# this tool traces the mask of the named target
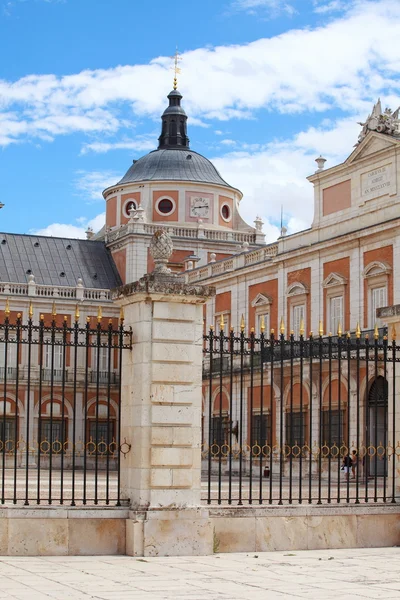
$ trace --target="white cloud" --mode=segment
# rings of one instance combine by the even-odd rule
[[[92,219],[82,218],[77,219],[78,225],[57,223],[53,223],[41,229],[31,230],[30,233],[36,235],[41,235],[55,237],[75,238],[86,239],[86,231],[89,226],[95,232],[99,231],[105,223],[105,213],[101,213]]]
[[[258,213],[264,221],[264,230],[268,243],[278,238],[281,213],[282,208],[284,213],[284,223],[288,228],[288,233],[293,233],[310,227],[313,217],[313,187],[305,178],[316,170],[315,158],[322,153],[327,160],[327,167],[340,163],[351,153],[359,128],[353,119],[341,119],[335,122],[326,123],[319,128],[312,127],[306,131],[296,134],[293,138],[245,150],[230,152],[224,156],[211,159],[228,183],[240,189],[244,194],[240,209],[241,215],[251,225]]]
[[[156,133],[152,134],[148,134],[131,139],[126,139],[116,142],[94,142],[84,145],[81,151],[81,154],[85,154],[91,151],[97,153],[104,153],[112,150],[123,149],[127,149],[139,151],[149,151],[154,149],[155,145],[155,141],[157,137]]]
[[[219,143],[223,145],[230,146],[234,146],[236,145],[236,141],[231,139],[224,139],[219,142]]]
[[[236,10],[242,10],[252,15],[256,15],[261,10],[267,12],[268,16],[272,18],[284,13],[290,16],[297,12],[293,4],[295,1],[291,3],[280,0],[235,0],[231,5],[231,7]]]
[[[400,45],[397,40],[400,24],[400,3],[396,0],[383,0],[374,2],[354,2],[345,14],[313,28],[293,29],[274,37],[260,39],[247,44],[201,48],[184,53],[182,83],[185,107],[193,123],[204,126],[211,120],[227,121],[233,119],[256,118],[259,109],[282,113],[322,112],[330,109],[340,110],[344,115],[361,112],[366,115],[372,102],[380,95],[386,98],[400,95],[400,82],[397,76],[400,69]],[[158,117],[166,105],[165,92],[171,87],[170,58],[161,56],[154,59],[147,65],[121,66],[108,69],[87,70],[62,77],[32,74],[15,81],[0,80],[0,144],[5,145],[32,137],[46,140],[73,132],[79,132],[90,136],[102,131],[114,136],[126,126],[127,117]],[[98,140],[90,140],[85,148],[96,151]],[[110,149],[122,139],[106,139]]]
[[[102,200],[102,191],[108,187],[115,184],[122,176],[122,174],[118,174],[112,171],[96,171],[92,172],[82,171],[77,172],[77,178],[75,182],[75,186],[79,194],[84,196],[83,200],[87,202],[98,201]]]

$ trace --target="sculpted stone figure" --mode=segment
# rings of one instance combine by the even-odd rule
[[[379,98],[377,102],[374,106],[372,112],[364,123],[360,122],[358,124],[362,126],[362,130],[359,135],[358,142],[359,143],[363,140],[369,131],[376,131],[379,133],[384,133],[390,135],[396,135],[400,136],[400,121],[399,117],[400,113],[400,106],[394,113],[390,108],[386,108],[383,113],[380,100]]]

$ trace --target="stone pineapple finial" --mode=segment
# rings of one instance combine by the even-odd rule
[[[173,250],[173,245],[171,237],[163,228],[154,233],[150,243],[150,253],[153,258],[155,264],[154,273],[163,274],[168,274],[169,270],[166,266]]]

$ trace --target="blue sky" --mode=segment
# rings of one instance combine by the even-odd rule
[[[378,96],[394,110],[400,103],[400,2],[396,0],[367,1],[351,0],[193,0],[183,2],[111,0],[0,0],[0,165],[3,208],[0,213],[3,230],[23,233],[38,231],[54,235],[83,235],[88,224],[98,229],[105,217],[101,189],[118,180],[135,159],[156,147],[161,113],[172,85],[171,56],[177,44],[182,55],[179,89],[184,96],[183,104],[189,116],[191,147],[213,160],[226,180],[244,192],[241,212],[249,223],[260,213],[270,242],[276,237],[281,203],[290,232],[309,226],[312,219],[312,187],[304,178],[316,169],[314,159],[322,152],[331,167],[352,152],[359,129],[356,121],[364,120]]]

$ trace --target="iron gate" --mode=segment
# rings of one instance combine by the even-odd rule
[[[78,305],[74,317],[57,315],[54,303],[51,317],[40,316],[38,322],[34,322],[31,304],[28,319],[24,321],[20,313],[12,317],[7,303],[4,320],[0,325],[0,496],[2,505],[9,502],[27,505],[31,502],[51,504],[120,504],[120,412],[122,351],[132,349],[132,332],[124,328],[123,315],[104,323],[101,307],[96,317],[87,317],[85,325],[81,325]]]
[[[215,333],[212,327],[204,339],[203,388],[203,472],[205,476],[204,499],[208,504],[259,504],[396,502],[396,466],[400,458],[400,445],[396,437],[396,365],[400,356],[394,329],[389,343],[386,329],[361,332],[359,327],[352,333],[324,336],[321,324],[319,337],[304,338],[304,331],[296,340],[293,333],[286,338],[283,321],[279,337],[264,334],[263,325],[260,335],[245,335],[243,319],[241,332],[225,334],[222,320],[220,332]]]

